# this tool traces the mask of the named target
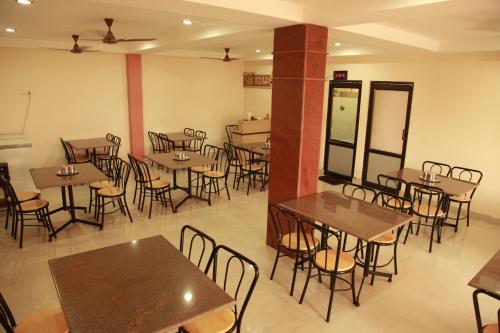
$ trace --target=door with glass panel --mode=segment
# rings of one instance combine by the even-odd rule
[[[362,184],[370,186],[377,187],[377,175],[384,174],[404,167],[407,140],[411,109],[413,88],[413,83],[409,82],[379,82],[375,81],[371,82],[367,129],[365,147]]]
[[[353,177],[355,162],[359,115],[360,101],[362,81],[336,81],[332,80],[329,85],[328,111],[325,141],[324,172],[327,177],[337,178],[350,181]]]

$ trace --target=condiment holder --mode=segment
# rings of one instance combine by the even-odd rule
[[[265,141],[263,148],[266,149],[270,149],[270,143],[268,140],[266,143]]]
[[[428,171],[423,171],[423,173],[420,179],[429,182],[438,182],[437,178],[436,177],[436,173],[435,173]]]
[[[60,167],[60,168],[56,173],[57,175],[62,176],[68,176],[78,174],[79,171],[76,169],[74,165],[64,165]]]
[[[176,152],[174,156],[174,159],[177,160],[183,161],[184,160],[188,160],[189,158],[189,156],[184,152]]]

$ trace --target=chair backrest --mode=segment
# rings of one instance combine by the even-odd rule
[[[195,133],[195,130],[191,128],[184,128],[184,133],[187,137],[188,136],[194,137]]]
[[[252,156],[252,152],[249,150],[248,149],[237,146],[234,146],[234,150],[236,157],[240,164],[240,166],[244,166],[252,162],[251,160]]]
[[[448,176],[451,170],[451,166],[447,164],[439,162],[431,161],[424,161],[422,164],[422,171],[426,171],[435,173],[442,176]]]
[[[0,174],[0,184],[2,187],[4,194],[5,198],[10,205],[14,205],[20,212],[21,208],[20,206],[20,202],[18,199],[15,191],[10,181],[4,175]]]
[[[413,214],[418,216],[425,217],[430,217],[437,218],[441,209],[442,209],[445,198],[444,192],[439,188],[434,186],[419,184],[421,183],[409,183],[408,186],[410,186],[409,196],[412,207],[411,208]]]
[[[113,141],[114,135],[110,133],[107,133],[106,135],[106,139],[109,141]]]
[[[259,270],[258,266],[255,262],[234,250],[224,245],[217,245],[213,251],[205,272],[215,282],[219,281],[219,286],[221,286],[225,292],[229,294],[236,300],[236,304],[233,310],[236,317],[236,322],[234,326],[236,326],[236,332],[240,332],[242,319],[256,285],[259,275]],[[240,299],[239,295],[243,296],[243,289],[247,290],[246,294],[240,307],[238,305]],[[244,281],[248,288],[241,288]]]
[[[158,136],[159,143],[159,147],[158,150],[163,152],[167,153],[171,151],[171,146],[172,142],[170,141],[169,140],[167,135],[163,133],[159,133]]]
[[[277,243],[279,246],[283,246],[289,249],[299,249],[299,244],[301,240],[305,238],[305,234],[301,233],[301,231],[298,225],[299,221],[295,214],[275,204],[270,203],[268,206],[268,211],[271,218],[272,223],[276,238]],[[295,237],[285,237],[283,236],[295,234]]]
[[[70,144],[62,138],[60,138],[62,144],[65,152],[65,157],[67,161],[68,164],[74,163],[75,162],[75,158],[73,150]]]
[[[389,192],[381,191],[376,194],[376,195],[373,200],[373,203],[382,207],[390,208],[390,209],[398,211],[402,211],[405,209],[404,204],[404,203],[408,201],[404,198],[396,194]]]
[[[344,184],[342,191],[343,194],[347,196],[365,201],[370,202],[372,202],[376,194],[375,190],[371,188],[362,185],[358,185],[349,182]]]
[[[122,159],[117,157],[113,158],[111,162],[114,169],[115,176],[114,179],[114,185],[117,187],[121,188],[125,192],[129,177],[131,168],[131,165]]]
[[[377,175],[378,184],[381,190],[386,192],[391,193],[405,197],[407,196],[408,187],[406,181],[402,179],[382,174]]]
[[[308,235],[304,238],[309,257],[316,263],[330,272],[333,272],[338,270],[340,256],[342,236],[342,232],[331,229],[325,226],[320,225],[312,221],[301,219],[298,224],[303,234]],[[326,251],[322,251],[322,256],[318,258],[318,244],[320,238],[325,242],[324,246],[329,250]],[[335,260],[333,267],[329,261],[333,256]]]
[[[139,171],[138,168],[137,163],[137,159],[129,153],[128,156],[130,162],[131,168],[134,174],[134,177],[136,181],[140,181]]]
[[[202,154],[205,157],[210,158],[217,161],[220,148],[216,146],[207,144],[208,145],[205,145],[203,149]]]
[[[228,124],[230,125],[226,125],[226,127],[225,127],[228,140],[229,143],[233,143],[233,132],[235,132],[238,128],[239,127],[235,124]]]
[[[214,170],[225,172],[224,173],[227,178],[229,175],[231,160],[231,151],[226,149],[227,144],[229,143],[224,143],[224,148],[219,148],[218,156],[217,157],[217,162],[213,167]]]
[[[151,187],[152,189],[152,179],[149,167],[147,163],[138,159],[135,159],[135,161],[137,169],[140,182],[144,183],[145,185]]]
[[[162,149],[159,137],[159,133],[154,132],[152,131],[148,131],[148,136],[150,140],[153,151],[153,153],[156,153],[158,151],[162,150]]]
[[[115,135],[111,141],[115,144],[114,145],[110,147],[110,155],[113,157],[117,157],[120,148],[121,142],[121,138]]]
[[[480,184],[482,180],[483,174],[480,170],[473,169],[462,167],[456,166],[451,169],[451,170],[448,176],[452,177],[452,178],[473,183],[478,184]],[[473,188],[475,189],[473,190],[467,194],[469,198],[472,198],[477,188]]]
[[[194,145],[193,150],[197,151],[201,151],[204,143],[207,138],[206,132],[199,130],[197,130],[194,135],[196,139],[192,142],[194,142]]]
[[[206,270],[208,262],[212,253],[216,246],[216,243],[214,239],[205,233],[198,229],[192,226],[188,225],[184,225],[181,231],[180,240],[180,244],[179,248],[180,252],[187,256],[197,267],[201,269]],[[203,261],[205,264],[203,268],[200,267]],[[184,249],[186,246],[187,253],[185,253]]]
[[[2,294],[0,292],[0,323],[7,333],[14,333],[14,329],[17,325],[17,324],[11,311]]]

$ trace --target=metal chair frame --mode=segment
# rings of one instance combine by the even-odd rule
[[[181,231],[179,248],[180,252],[187,256],[190,261],[194,260],[194,264],[199,268],[205,256],[206,251],[208,246],[210,245],[210,250],[207,254],[209,260],[211,255],[217,244],[214,239],[202,231],[190,225],[184,225]],[[201,252],[198,258],[193,258],[193,245],[200,242],[201,248]],[[184,245],[186,242],[189,245],[187,255],[184,251]],[[189,232],[191,235],[188,242],[185,241]],[[207,259],[207,265],[202,270],[207,270],[208,261]]]
[[[422,171],[427,171],[436,173],[439,175],[444,176],[448,176],[448,175],[451,170],[451,166],[447,164],[439,162],[426,160],[422,164]]]

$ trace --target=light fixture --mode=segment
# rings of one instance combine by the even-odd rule
[[[17,3],[21,5],[30,5],[34,2],[31,0],[16,0]]]
[[[341,43],[339,42],[335,42],[334,45],[336,47],[340,47],[341,45]]]
[[[187,303],[191,302],[192,298],[193,298],[193,294],[189,291],[184,294],[184,299]]]
[[[255,51],[256,53],[260,53],[262,51],[260,49],[256,49]]]
[[[13,33],[17,31],[13,28],[11,27],[7,27],[9,28],[5,28],[5,31],[9,33]]]
[[[190,19],[183,19],[181,22],[182,24],[187,25],[192,25],[193,23],[194,22]]]

